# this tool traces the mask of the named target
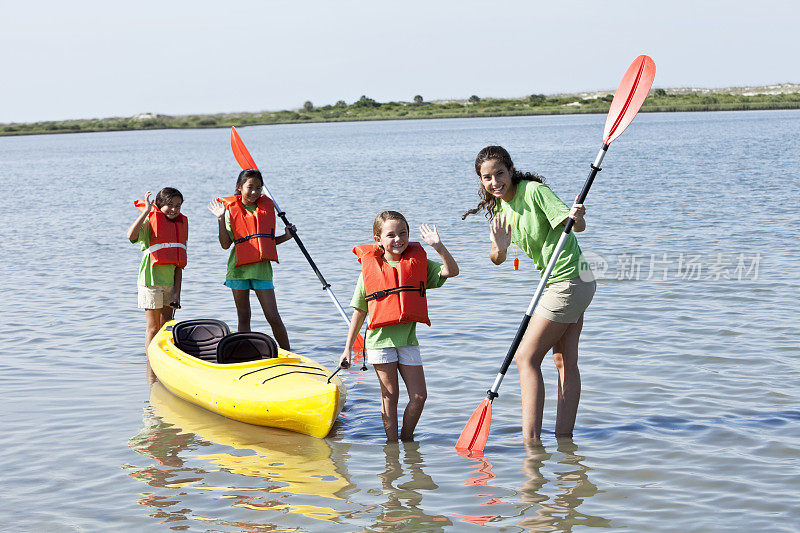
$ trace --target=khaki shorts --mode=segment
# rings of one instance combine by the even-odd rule
[[[405,345],[407,346],[384,348],[375,348],[366,350],[367,362],[372,365],[396,362],[399,364],[413,366],[421,366],[422,362],[420,350],[419,346],[413,345]]]
[[[596,281],[584,281],[579,277],[572,279],[553,283],[547,286],[534,312],[535,314],[552,321],[563,323],[576,323],[580,318],[592,300],[596,289]]]
[[[159,309],[169,307],[173,294],[173,286],[144,286],[138,285],[138,307],[142,309]]]

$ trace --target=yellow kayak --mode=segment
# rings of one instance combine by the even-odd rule
[[[328,379],[331,373],[312,359],[280,349],[270,337],[259,333],[230,333],[226,324],[216,320],[191,320],[182,322],[170,321],[159,331],[148,348],[148,358],[151,368],[164,387],[177,396],[206,409],[235,420],[252,424],[285,429],[321,438],[327,435],[346,401],[346,388],[338,376]]]

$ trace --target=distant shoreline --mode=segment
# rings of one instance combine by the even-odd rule
[[[448,118],[458,118],[607,113],[614,91],[597,91],[580,93],[551,95],[535,94],[521,98],[481,98],[475,95],[465,100],[441,100],[427,102],[417,95],[412,102],[378,102],[365,96],[350,104],[340,101],[333,105],[317,107],[307,101],[301,109],[293,110],[175,116],[145,113],[130,117],[122,117],[0,124],[0,136],[164,129],[196,129],[259,125]],[[732,111],[759,110],[800,109],[800,84],[788,84],[718,89],[685,88],[652,90],[641,108],[641,112]]]

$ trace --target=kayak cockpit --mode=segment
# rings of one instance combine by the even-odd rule
[[[231,333],[226,323],[216,319],[197,319],[179,322],[172,326],[172,333],[175,347],[184,353],[210,363],[227,364],[247,362],[278,357],[278,347],[275,341],[266,334],[257,332],[243,332]]]

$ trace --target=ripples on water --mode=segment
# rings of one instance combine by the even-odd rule
[[[145,382],[142,313],[136,309],[137,249],[125,243],[124,232],[136,214],[130,201],[168,184],[183,190],[191,226],[190,265],[184,276],[183,318],[212,317],[235,323],[234,306],[223,282],[226,253],[217,245],[215,223],[205,206],[211,198],[232,192],[236,169],[224,130],[135,132],[0,138],[2,254],[7,280],[1,290],[5,305],[0,374],[4,428],[0,453],[4,483],[0,523],[14,530],[126,529],[215,531],[330,530],[421,531],[622,529],[635,530],[795,530],[800,473],[797,296],[797,139],[800,135],[798,111],[699,114],[644,114],[612,147],[587,203],[589,228],[579,240],[606,267],[582,335],[583,392],[574,440],[557,441],[552,433],[556,373],[551,363],[543,364],[548,394],[542,446],[524,449],[519,438],[518,383],[513,365],[495,403],[491,434],[484,458],[462,458],[452,451],[453,442],[493,379],[537,281],[530,261],[523,257],[520,272],[488,263],[488,231],[482,218],[459,219],[477,201],[471,161],[482,146],[493,142],[507,146],[520,169],[537,169],[565,201],[575,196],[600,145],[601,115],[254,127],[240,130],[275,194],[345,306],[359,270],[349,248],[370,239],[371,220],[380,209],[399,209],[416,225],[435,222],[463,273],[430,295],[433,326],[420,331],[430,396],[413,444],[385,445],[378,409],[379,392],[373,372],[347,374],[348,404],[329,438],[322,440],[233,422],[196,408]],[[297,249],[287,242],[276,270],[277,299],[295,349],[334,366],[346,329]],[[741,257],[750,268],[757,257],[758,276],[734,271]],[[254,328],[266,330],[266,322],[254,315]]]

